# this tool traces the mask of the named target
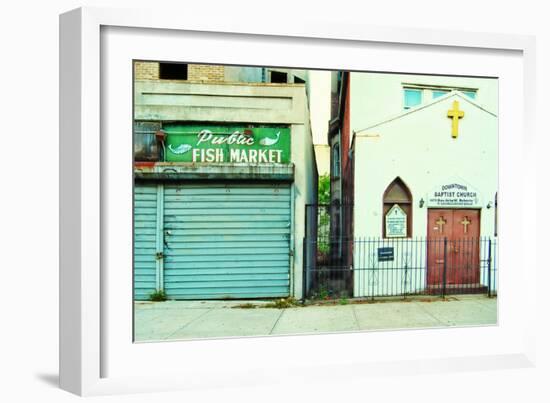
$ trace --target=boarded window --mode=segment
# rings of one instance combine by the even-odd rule
[[[134,136],[133,140],[134,148],[134,161],[157,161],[162,160],[161,149],[156,139],[156,132],[162,128],[160,122],[140,122],[136,121],[134,124]]]

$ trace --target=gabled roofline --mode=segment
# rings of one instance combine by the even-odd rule
[[[393,117],[384,120],[380,122],[365,128],[354,131],[354,135],[374,128],[405,116],[419,111],[430,107],[436,104],[447,100],[455,96],[459,97],[481,110],[489,114],[494,117],[498,117],[496,114],[484,108],[476,102],[459,91],[453,90],[448,94],[440,97],[425,104],[422,104],[418,106],[405,111]]]

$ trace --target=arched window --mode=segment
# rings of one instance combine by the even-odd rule
[[[412,237],[412,196],[410,191],[402,179],[398,177],[388,185],[384,193],[383,200],[383,237],[393,238],[404,237]]]

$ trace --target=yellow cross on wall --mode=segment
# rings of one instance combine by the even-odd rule
[[[448,117],[452,119],[452,137],[457,139],[458,135],[458,120],[464,117],[464,111],[459,110],[459,102],[455,100],[454,102],[453,100],[453,105],[452,109],[448,110],[447,118]]]

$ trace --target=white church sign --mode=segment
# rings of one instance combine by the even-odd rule
[[[427,203],[427,207],[460,207],[458,208],[467,207],[481,207],[481,196],[479,192],[471,186],[464,183],[455,182],[451,182],[441,185],[440,185],[433,189],[428,196]]]
[[[392,208],[388,211],[385,217],[386,235],[387,238],[405,237],[407,236],[407,215],[403,209],[397,204],[394,204]]]

